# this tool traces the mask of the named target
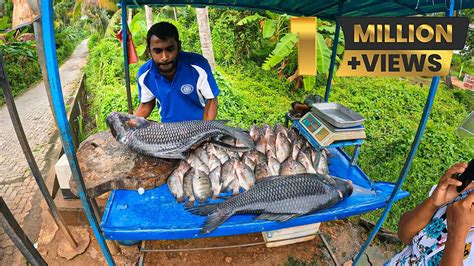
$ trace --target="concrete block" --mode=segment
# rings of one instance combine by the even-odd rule
[[[72,174],[66,155],[67,154],[63,154],[57,162],[55,166],[56,174],[59,184],[60,188],[63,189],[68,189],[70,188],[69,183],[70,178],[71,180]]]

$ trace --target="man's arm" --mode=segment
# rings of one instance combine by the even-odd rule
[[[153,110],[153,109],[155,106],[155,99],[152,99],[154,100],[144,103],[140,103],[140,104],[134,114],[136,116],[146,118],[150,115]]]
[[[217,115],[217,111],[218,103],[217,98],[213,98],[208,100],[204,109],[203,120],[215,120],[215,119]]]

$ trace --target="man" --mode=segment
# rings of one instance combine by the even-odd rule
[[[162,122],[176,122],[190,120],[214,120],[217,114],[217,97],[219,90],[214,78],[209,64],[205,58],[198,54],[181,51],[181,44],[176,26],[167,22],[161,22],[152,26],[147,33],[147,50],[152,58],[143,65],[138,72],[138,88],[140,103],[135,113],[136,116],[148,118],[157,102]]]

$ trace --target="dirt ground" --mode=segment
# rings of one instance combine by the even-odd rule
[[[235,248],[199,251],[163,252],[149,252],[143,253],[143,259],[144,265],[220,265],[224,264],[231,265],[334,265],[329,253],[320,237],[316,235],[315,239],[308,241],[280,247],[268,248],[263,245]],[[71,252],[67,250],[69,245],[64,238],[62,233],[56,226],[47,212],[43,212],[43,225],[38,242],[38,249],[49,265],[107,265],[105,260],[90,228],[86,227],[69,227],[78,242],[90,241],[84,252],[70,260],[63,258]],[[357,253],[362,243],[367,237],[367,231],[361,226],[357,224],[358,219],[352,217],[351,221],[347,220],[334,221],[321,224],[320,231],[328,242],[339,264],[346,262]],[[210,247],[263,242],[262,234],[249,234],[236,236],[192,240],[172,241],[144,241],[144,248],[148,250],[159,249],[180,249]],[[364,257],[360,265],[380,265],[394,254],[400,245],[388,243],[376,239],[367,252],[370,262]],[[120,252],[114,255],[114,259],[117,265],[137,265],[141,254],[137,245],[130,247],[120,246]]]

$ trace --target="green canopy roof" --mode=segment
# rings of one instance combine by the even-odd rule
[[[152,5],[165,6],[163,5],[177,6],[190,5],[200,7],[204,6],[227,7],[243,9],[266,10],[300,16],[314,16],[327,19],[334,19],[337,15],[339,2],[343,2],[343,16],[373,16],[396,17],[428,14],[436,12],[443,12],[448,9],[450,0],[349,0],[345,1],[335,0],[265,0],[261,1],[253,0],[234,1],[228,0],[212,0],[208,1],[192,0],[126,0],[128,7],[136,7],[146,5]],[[455,7],[456,10],[474,7],[474,0],[455,0]]]

